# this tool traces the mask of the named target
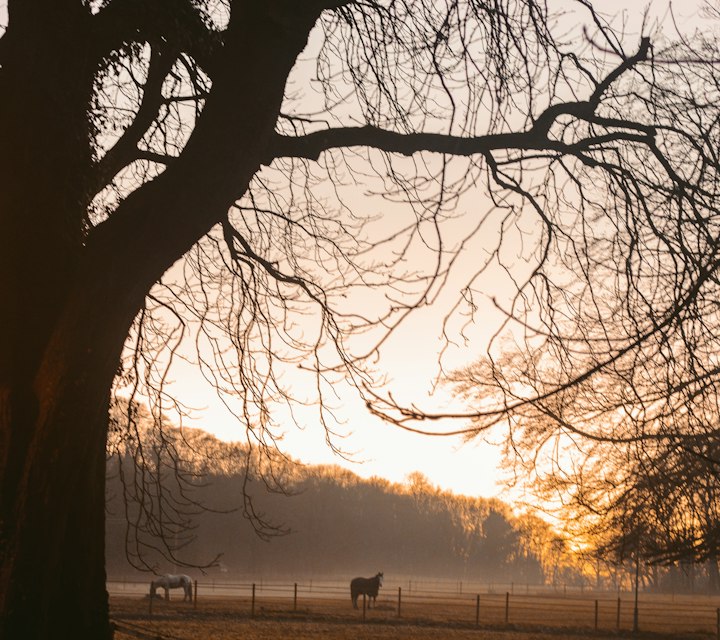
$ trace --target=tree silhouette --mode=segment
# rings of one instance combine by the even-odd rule
[[[453,220],[459,196],[483,183],[492,202],[482,209],[501,213],[503,233],[519,222],[525,198],[544,225],[536,262],[541,265],[559,234],[551,216],[565,200],[568,186],[582,203],[577,225],[598,211],[584,185],[591,180],[628,214],[650,199],[653,207],[675,202],[685,212],[714,197],[706,148],[649,117],[685,99],[671,91],[656,109],[654,84],[638,86],[652,70],[649,39],[627,51],[584,2],[578,3],[613,56],[607,59],[555,40],[544,3],[531,0],[504,3],[328,0],[247,2],[215,0],[59,0],[49,3],[10,0],[0,47],[0,166],[4,182],[0,195],[0,467],[0,601],[2,638],[110,637],[103,547],[105,454],[111,389],[151,398],[159,429],[164,409],[175,406],[164,391],[172,363],[186,357],[187,340],[198,345],[195,362],[224,398],[239,396],[235,410],[254,449],[269,450],[277,437],[270,408],[272,400],[312,402],[283,381],[289,367],[309,371],[321,401],[340,376],[359,386],[370,375],[362,363],[412,309],[434,300],[465,243],[485,233],[483,210],[461,239],[444,242],[442,224]],[[682,178],[667,160],[668,136],[676,137],[701,165],[702,189],[694,173]],[[378,232],[377,220],[356,203],[360,191],[380,192],[393,216],[394,229]],[[546,194],[529,193],[523,177],[544,169]],[[684,291],[712,282],[704,270]],[[698,234],[696,252],[713,253]],[[473,304],[471,280],[463,298]],[[644,169],[663,173],[659,182]],[[369,312],[368,296],[379,306]]]
[[[710,590],[718,591],[718,557],[720,542],[718,535],[718,456],[716,440],[711,433],[696,432],[692,437],[686,430],[683,434],[669,434],[665,439],[648,441],[642,440],[628,444],[600,443],[586,449],[583,460],[575,460],[570,474],[567,464],[563,482],[559,481],[557,474],[549,474],[543,478],[545,496],[555,491],[563,496],[563,511],[576,536],[587,539],[596,556],[619,565],[638,554],[645,565],[704,564],[707,571]],[[678,424],[675,431],[685,431]]]
[[[712,34],[662,43],[657,51],[646,38],[636,57],[627,57],[583,105],[596,105],[592,116],[555,120],[553,133],[563,140],[590,134],[594,143],[574,142],[575,155],[550,156],[546,172],[533,181],[543,164],[504,162],[497,176],[517,198],[516,206],[534,210],[539,230],[534,235],[527,226],[517,229],[515,252],[498,250],[495,262],[507,272],[508,293],[492,300],[506,319],[477,363],[446,376],[475,406],[467,411],[436,413],[396,406],[391,399],[375,398],[377,412],[409,429],[416,420],[456,417],[472,419],[472,425],[456,431],[471,436],[502,422],[512,424],[512,437],[543,443],[560,433],[570,438],[626,442],[684,432],[687,414],[700,423],[717,403],[717,330],[715,306],[717,280],[718,160],[714,147],[717,135],[718,43]],[[598,50],[617,51],[607,31],[608,44],[594,43]],[[709,16],[717,18],[717,10],[706,9]],[[524,273],[516,264],[527,260]],[[467,297],[479,294],[470,287]]]
[[[255,508],[262,513],[281,514],[288,534],[259,541],[238,505],[243,499],[238,487],[248,482],[244,459],[249,450],[235,443],[227,445],[196,429],[189,433],[169,427],[160,435],[152,427],[151,417],[144,415],[139,420],[147,426],[143,434],[148,452],[154,439],[161,447],[174,445],[181,478],[196,480],[192,487],[178,486],[175,473],[167,472],[159,485],[169,494],[163,505],[151,491],[137,491],[124,500],[122,496],[133,483],[121,479],[122,474],[156,473],[154,463],[149,469],[135,464],[128,449],[109,463],[107,508],[111,523],[107,536],[107,562],[109,575],[116,577],[145,564],[161,574],[187,562],[203,563],[212,571],[219,554],[230,581],[272,577],[285,580],[326,576],[351,576],[379,566],[391,575],[418,578],[440,577],[457,580],[541,583],[558,569],[547,562],[557,536],[546,522],[532,517],[514,518],[509,507],[495,499],[473,498],[445,492],[431,485],[421,473],[410,474],[410,484],[396,485],[377,478],[363,480],[341,467],[297,466],[291,459],[275,466],[285,466],[285,487],[294,494],[289,499],[266,488],[257,469],[250,478]],[[571,555],[555,559],[565,569],[573,568]],[[204,447],[213,452],[198,459],[193,454]],[[173,556],[166,552],[165,540],[175,547]],[[123,511],[127,512],[130,525],[123,527]],[[205,508],[187,512],[200,501]],[[196,481],[202,467],[202,482]]]

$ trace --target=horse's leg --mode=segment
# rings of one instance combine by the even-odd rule
[[[169,587],[165,587],[165,597],[166,601],[168,601],[170,600],[169,595]]]

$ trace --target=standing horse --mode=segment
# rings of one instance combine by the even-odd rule
[[[354,609],[358,608],[357,600],[358,596],[362,594],[368,596],[368,607],[370,607],[370,602],[375,603],[380,586],[382,586],[383,574],[384,573],[380,572],[372,578],[365,578],[359,577],[352,580],[350,584],[351,598]]]
[[[169,590],[175,588],[183,588],[184,592],[184,596],[183,601],[192,601],[192,579],[187,575],[182,575],[166,574],[156,579],[151,582],[151,590],[150,597],[153,598],[156,596],[156,588],[162,588],[165,592],[165,599],[169,601]]]

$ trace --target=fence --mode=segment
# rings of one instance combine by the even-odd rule
[[[264,581],[252,582],[219,582],[202,580],[195,582],[194,607],[203,608],[203,601],[232,600],[238,613],[251,616],[266,615],[273,611],[297,611],[301,609],[364,620],[370,619],[378,621],[401,618],[410,621],[431,621],[439,624],[490,625],[524,625],[605,630],[633,630],[636,618],[639,631],[696,632],[711,634],[720,640],[720,601],[718,597],[641,594],[636,615],[632,593],[594,592],[587,589],[549,588],[538,585],[503,585],[507,590],[501,592],[500,585],[463,582],[407,580],[399,581],[385,581],[374,609],[364,599],[358,612],[352,609],[350,603],[349,582],[327,581],[283,582]],[[145,582],[124,581],[107,583],[111,595],[141,596],[149,594],[149,580]],[[149,598],[149,610],[152,614],[153,600]],[[163,606],[156,603],[156,612]]]

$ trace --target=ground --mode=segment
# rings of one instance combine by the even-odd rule
[[[149,598],[140,596],[111,597],[112,617],[117,626],[116,640],[196,640],[201,637],[210,640],[316,640],[320,638],[328,640],[438,640],[442,639],[465,640],[565,640],[606,640],[632,636],[628,630],[594,631],[591,625],[585,628],[554,625],[487,622],[476,625],[473,613],[465,619],[455,619],[457,612],[437,605],[426,613],[416,612],[398,618],[396,609],[387,603],[381,603],[377,610],[367,611],[366,622],[362,622],[362,611],[354,611],[348,600],[304,599],[301,606],[293,607],[292,601],[259,601],[252,612],[250,600],[239,598],[202,599],[197,607],[177,599],[167,603],[160,600],[153,601],[151,615]],[[715,637],[714,633],[697,631],[677,632],[670,633],[648,632],[631,637],[657,640],[704,639]]]

